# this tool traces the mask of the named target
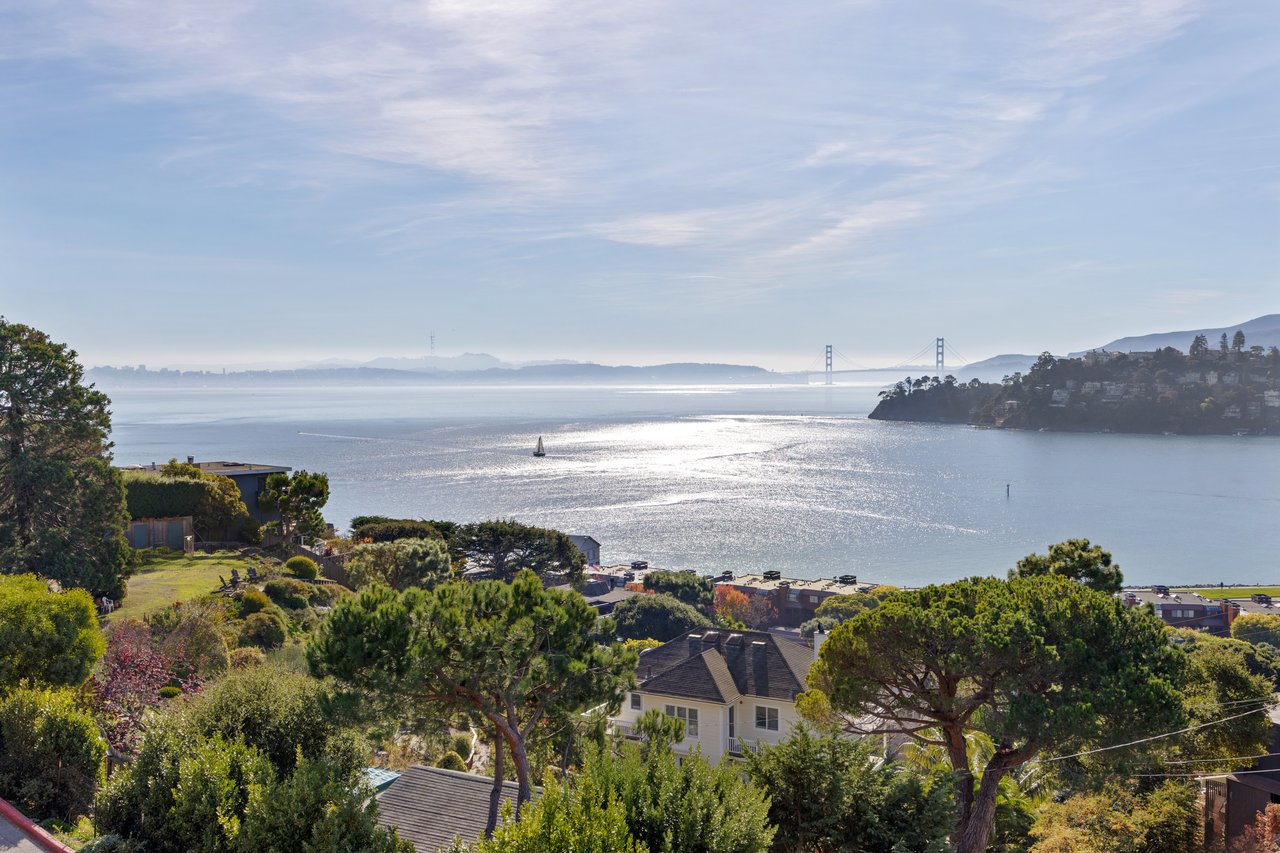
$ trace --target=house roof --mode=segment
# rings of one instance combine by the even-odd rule
[[[767,578],[760,574],[751,574],[730,579],[726,579],[720,582],[743,590],[771,591],[779,589],[836,594],[848,594],[871,591],[877,583],[867,581],[846,583],[837,578],[789,578],[785,577]]]
[[[641,655],[638,670],[638,689],[642,692],[728,704],[746,695],[792,702],[797,694],[806,689],[805,679],[812,661],[812,651],[805,646],[758,631],[727,632],[726,631],[694,631]]]
[[[405,771],[396,781],[377,795],[379,826],[397,828],[400,837],[412,842],[419,853],[437,853],[448,848],[455,837],[470,842],[479,839],[486,827],[493,779],[452,770],[414,765]],[[504,782],[503,798],[514,806],[519,786],[514,782]]]
[[[641,593],[614,586],[605,580],[590,580],[578,591],[594,606],[600,604],[611,603],[615,604]],[[562,584],[551,588],[564,591],[575,591],[572,584]]]
[[[72,853],[70,848],[59,842],[6,801],[0,798],[0,853]]]
[[[292,471],[290,467],[251,463],[220,461],[211,461],[194,463],[205,473],[231,477],[252,474],[257,475],[275,473],[286,473]]]

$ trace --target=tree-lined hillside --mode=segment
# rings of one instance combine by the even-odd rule
[[[967,423],[1005,428],[1190,434],[1275,433],[1280,430],[1280,349],[1249,345],[1243,331],[1211,341],[1202,335],[1193,338],[1186,354],[1174,348],[1128,353],[1092,352],[1081,358],[1056,358],[1045,352],[1026,374],[1014,373],[998,385],[958,384],[950,377],[907,379],[881,393],[882,400],[870,416],[875,419]]]

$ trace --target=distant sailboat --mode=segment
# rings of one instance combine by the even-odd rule
[[[542,436],[539,436],[536,447],[533,453],[533,457],[544,457],[546,454],[544,448]]]

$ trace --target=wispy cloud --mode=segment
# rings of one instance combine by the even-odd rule
[[[1233,170],[1266,168],[1256,158],[1238,163],[1224,154],[1241,145],[1268,146],[1265,131],[1253,143],[1234,126],[1194,130],[1217,147],[1204,153],[1175,133],[1149,137],[1124,159],[1099,156],[1116,145],[1275,75],[1276,53],[1264,43],[1213,41],[1224,28],[1250,29],[1202,0],[1003,0],[980,4],[935,4],[926,17],[884,0],[845,3],[712,0],[702,3],[601,3],[596,0],[315,0],[301,5],[249,0],[9,0],[0,17],[1,103],[36,104],[55,134],[82,112],[112,131],[139,183],[169,196],[191,187],[228,190],[258,215],[297,229],[310,241],[435,270],[491,294],[535,287],[633,311],[659,292],[693,304],[774,299],[778,293],[910,277],[923,269],[941,232],[986,221],[979,248],[956,242],[972,262],[971,279],[1000,264],[1061,277],[1099,275],[1097,268],[1071,267],[1080,257],[1114,258],[1058,233],[1116,202],[1156,191],[1171,177],[1199,190]],[[1018,205],[1038,200],[1039,230],[1022,236]],[[1088,189],[1087,208],[1052,216],[1062,196]],[[119,150],[85,141],[107,170],[121,168]],[[1275,183],[1265,171],[1249,190],[1274,205]]]

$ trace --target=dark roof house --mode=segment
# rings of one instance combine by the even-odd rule
[[[379,826],[396,828],[400,837],[413,843],[418,853],[438,853],[447,849],[456,837],[470,843],[479,839],[486,828],[493,779],[452,770],[415,765],[406,770],[392,783],[377,795]],[[503,798],[514,807],[518,791],[517,783],[509,781],[504,783]]]
[[[692,632],[642,654],[638,667],[638,689],[648,693],[723,703],[728,703],[745,696],[791,701],[806,688],[806,677],[813,659],[813,651],[803,645],[760,631],[735,632],[709,630],[704,632]]]

